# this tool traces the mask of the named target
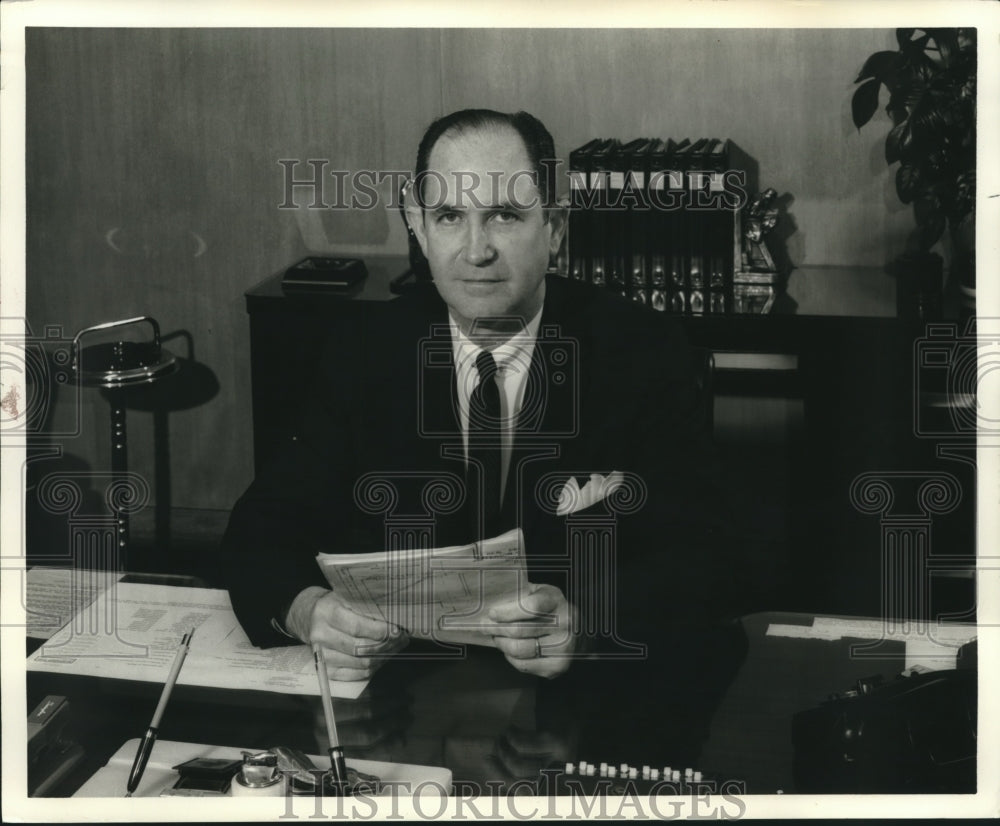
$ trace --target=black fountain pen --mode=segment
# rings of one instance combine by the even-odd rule
[[[189,649],[191,639],[195,630],[193,627],[190,632],[184,635],[174,660],[149,727],[140,744],[131,769],[128,780],[126,797],[130,797],[138,786],[155,743],[161,719],[173,688],[177,681],[181,669]]]

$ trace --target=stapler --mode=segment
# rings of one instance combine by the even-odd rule
[[[66,734],[66,726],[69,720],[69,702],[65,696],[49,695],[32,711],[27,720],[28,748],[28,793],[30,797],[42,796],[52,791],[84,757],[84,750]]]

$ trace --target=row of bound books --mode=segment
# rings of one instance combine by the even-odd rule
[[[734,301],[734,273],[739,270],[741,257],[741,211],[747,202],[747,158],[732,141],[706,138],[680,141],[642,138],[626,142],[615,139],[595,139],[570,152],[570,205],[567,275],[572,278],[600,285],[657,310],[685,314],[718,314],[742,310]]]

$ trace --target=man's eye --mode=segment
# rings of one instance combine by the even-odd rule
[[[460,219],[460,214],[453,212],[446,212],[438,214],[437,223],[442,224],[456,224]]]
[[[521,220],[521,216],[517,213],[513,211],[505,210],[506,211],[501,211],[494,214],[494,218],[501,223],[512,223]]]

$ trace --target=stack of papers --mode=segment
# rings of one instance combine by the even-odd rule
[[[97,597],[95,601],[28,658],[28,670],[164,683],[183,634],[195,627],[189,653],[179,678],[178,684],[234,689],[258,690],[292,694],[319,695],[319,688],[311,650],[306,644],[260,650],[252,645],[235,618],[227,591],[118,582]],[[330,682],[332,695],[339,698],[357,698],[368,683],[364,681]]]
[[[196,628],[179,684],[317,695],[319,691],[311,649],[303,644],[259,650],[251,644],[232,610],[228,592],[222,590],[117,582],[110,578],[106,590],[79,596],[74,603],[78,613],[27,659],[29,670],[164,683],[183,633]],[[527,581],[521,530],[475,544],[439,549],[401,550],[370,554],[319,555],[318,562],[332,588],[358,612],[396,624],[414,636],[441,642],[492,645],[487,612],[493,604],[515,598]],[[338,698],[358,698],[367,681],[331,682],[331,693]],[[74,592],[69,583],[55,575],[39,583],[50,597]],[[46,609],[46,617],[60,612]]]
[[[401,627],[414,637],[448,643],[494,645],[488,629],[493,625],[486,614],[496,603],[515,599],[528,582],[521,529],[514,529],[500,536],[469,545],[434,549],[420,549],[361,554],[318,554],[317,560],[332,589],[357,612]]]
[[[25,594],[27,636],[39,639],[48,639],[94,601],[98,595],[124,576],[123,572],[61,568],[49,568],[36,566],[25,572],[27,585]]]
[[[766,635],[835,641],[845,638],[905,643],[905,670],[919,666],[926,670],[940,670],[956,668],[958,648],[978,637],[978,626],[971,624],[950,624],[913,620],[889,621],[859,618],[816,617],[809,626],[774,623],[769,625]]]

